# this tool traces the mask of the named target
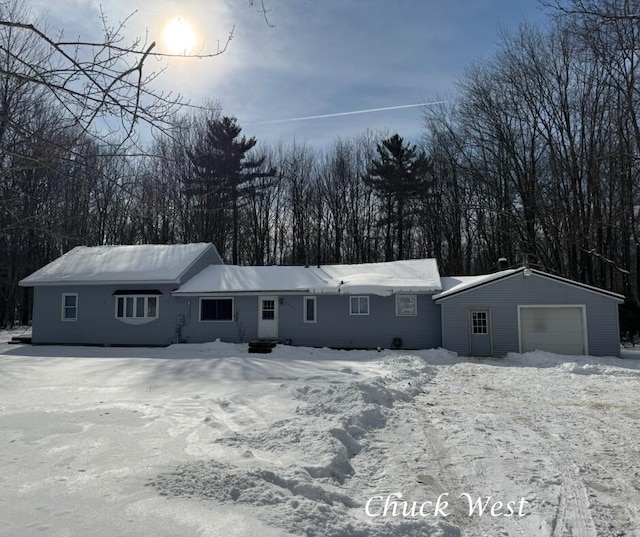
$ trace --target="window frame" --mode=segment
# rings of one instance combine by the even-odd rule
[[[265,298],[262,297],[259,299],[260,303],[260,312],[259,310],[260,321],[276,321],[276,316],[277,307],[276,305],[277,297],[273,297]],[[233,315],[233,306],[232,308],[232,317]],[[266,316],[265,314],[271,314]]]
[[[413,294],[397,294],[396,297],[396,316],[405,317],[414,317],[418,315],[417,306],[417,295]],[[401,299],[407,299],[407,298],[411,299],[413,303],[412,307],[413,311],[412,313],[400,313],[400,303]]]
[[[158,294],[120,294],[115,295],[114,314],[115,319],[122,322],[132,324],[150,322],[159,318],[159,310],[160,303]],[[149,316],[149,303],[150,299],[155,299],[155,316]],[[143,304],[144,315],[139,315],[137,310],[142,298]],[[131,316],[127,315],[127,301],[131,300]],[[122,300],[122,311],[123,315],[119,316],[119,301]]]
[[[317,296],[303,296],[303,322],[306,324],[317,324]],[[309,300],[313,302],[313,319],[310,321],[307,317],[308,309],[308,304]]]
[[[62,293],[61,312],[61,321],[66,322],[76,322],[78,319],[78,293]],[[75,302],[74,306],[66,306],[66,297],[68,297],[71,296],[75,298]],[[73,318],[66,316],[66,308],[72,308],[75,310],[75,314]]]
[[[366,316],[370,315],[370,303],[369,296],[365,295],[356,295],[350,296],[349,305],[349,311],[350,315],[357,316]],[[360,307],[362,298],[364,299],[366,304],[366,311],[367,312],[363,313]],[[352,306],[354,299],[357,299],[358,306],[356,314],[353,312],[353,308]]]
[[[471,335],[489,335],[489,316],[487,310],[475,310],[471,312]]]
[[[234,297],[223,296],[219,297],[199,297],[199,310],[198,314],[199,322],[212,322],[216,323],[221,322],[233,322],[235,313],[235,301]],[[206,300],[217,300],[215,301],[224,300],[231,300],[231,315],[229,319],[202,319],[202,302]]]

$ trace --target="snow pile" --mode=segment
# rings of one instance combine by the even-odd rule
[[[583,375],[602,375],[626,377],[640,377],[640,362],[616,358],[561,355],[540,351],[520,354],[509,353],[504,361],[512,365],[517,365],[529,367],[551,367],[556,368],[564,372]]]
[[[0,343],[6,342],[17,336],[31,336],[31,327],[23,326],[18,326],[18,327],[0,330]]]
[[[370,446],[376,441],[376,433],[393,423],[402,424],[401,416],[433,376],[433,369],[420,358],[391,355],[384,362],[385,375],[350,381],[327,381],[321,377],[309,378],[297,385],[280,385],[282,389],[299,403],[292,416],[258,427],[252,427],[215,441],[223,450],[217,459],[199,460],[183,464],[150,480],[148,484],[164,496],[214,501],[218,503],[249,506],[259,519],[296,535],[337,537],[348,536],[373,537],[393,534],[397,536],[459,535],[459,530],[443,521],[403,518],[376,520],[364,516],[364,503],[374,491],[366,492],[366,483],[372,476],[367,473],[386,464]],[[353,374],[348,368],[343,373]]]

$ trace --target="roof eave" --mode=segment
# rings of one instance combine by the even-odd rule
[[[203,291],[183,291],[177,290],[172,292],[172,295],[177,296],[234,295],[266,295],[270,294],[285,295],[298,295],[302,294],[319,295],[341,295],[345,296],[352,295],[365,295],[376,294],[366,291],[356,290],[352,292],[337,288],[317,289],[304,289],[294,290],[290,289],[270,290],[261,289],[257,290],[225,290]],[[405,289],[399,288],[395,288],[389,291],[388,295],[407,294],[433,294],[441,289],[417,289],[409,288]]]
[[[90,281],[74,280],[63,280],[36,282],[26,282],[22,280],[18,282],[18,285],[24,287],[51,286],[62,286],[67,285],[82,286],[105,285],[176,285],[180,282],[174,279],[174,280],[143,279],[145,280],[94,280]]]
[[[579,288],[586,291],[602,295],[617,301],[619,303],[624,303],[625,296],[606,290],[591,286],[565,278],[534,269],[529,269],[532,274],[546,278]],[[503,280],[520,275],[524,272],[525,267],[522,267],[516,271],[493,279],[468,286],[456,291],[445,294],[448,291],[432,296],[433,300],[437,303],[470,291],[475,290],[481,287],[488,286]]]

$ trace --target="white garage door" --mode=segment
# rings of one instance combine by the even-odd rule
[[[582,355],[586,353],[585,344],[584,310],[583,306],[538,307],[520,306],[520,324],[521,352],[540,350],[561,354],[574,355]]]

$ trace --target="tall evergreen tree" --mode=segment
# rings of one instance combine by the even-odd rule
[[[275,176],[275,168],[264,169],[265,157],[252,158],[249,153],[257,143],[255,136],[248,139],[244,136],[240,137],[241,129],[235,117],[224,116],[210,121],[202,151],[191,158],[199,171],[197,182],[203,188],[197,189],[206,194],[208,200],[205,205],[209,208],[214,205],[220,208],[221,204],[229,204],[231,209],[232,235],[232,264],[239,264],[239,210],[241,202],[246,194],[246,187],[255,179]]]
[[[406,144],[401,136],[396,134],[376,145],[378,158],[373,159],[368,169],[364,181],[367,185],[374,189],[384,201],[386,214],[385,260],[391,260],[395,257],[402,259],[405,254],[405,224],[408,202],[417,195],[426,191],[430,185],[427,175],[431,164],[424,153],[418,150],[417,146]],[[397,257],[393,253],[393,241],[392,237],[393,223],[396,222],[397,238]]]

